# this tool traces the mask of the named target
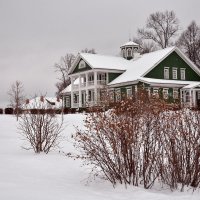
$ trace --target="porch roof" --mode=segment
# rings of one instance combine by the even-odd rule
[[[188,85],[187,84],[184,88],[183,86],[183,89],[192,89],[198,86],[200,86],[200,82],[194,82],[196,83],[192,83]]]

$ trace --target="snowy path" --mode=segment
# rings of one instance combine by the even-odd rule
[[[158,200],[162,199],[167,200],[190,200],[200,200],[200,192],[191,193],[193,192],[191,191],[183,193],[177,192],[172,193],[168,191],[145,190],[141,188],[133,187],[126,189],[122,186],[118,186],[115,190],[111,184],[102,180],[94,181],[88,184],[86,180],[88,175],[86,171],[83,167],[80,167],[81,163],[65,157],[57,151],[54,152],[47,155],[42,154],[36,155],[31,151],[23,150],[21,147],[23,143],[16,129],[16,119],[12,116],[0,115],[0,200],[81,200],[126,200],[133,199],[142,200],[146,199],[151,200]],[[83,116],[78,114],[74,115],[68,115],[64,117],[67,124],[68,124],[65,131],[66,136],[70,136],[74,130],[73,125],[82,125]],[[72,146],[67,140],[61,144],[65,152],[72,150]]]

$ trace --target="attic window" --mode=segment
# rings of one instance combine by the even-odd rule
[[[79,64],[79,69],[85,68],[86,66],[86,64],[82,59]]]
[[[169,67],[165,67],[164,70],[164,79],[169,79]]]
[[[185,80],[185,68],[181,68],[180,71],[181,76],[181,80]]]

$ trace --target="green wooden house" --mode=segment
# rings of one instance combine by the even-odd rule
[[[109,56],[94,54],[82,53],[78,54],[69,72],[69,75],[71,80],[71,84],[61,92],[64,102],[64,107],[75,108],[81,108],[89,106],[99,105],[102,100],[102,95],[105,88],[109,89],[110,97],[115,101],[119,101],[123,98],[133,96],[137,93],[138,88],[142,85],[150,93],[158,96],[169,102],[173,102],[180,101],[183,106],[194,107],[200,106],[200,70],[187,58],[185,54],[176,47],[172,47],[141,55],[139,53],[139,45],[130,41],[129,42],[121,46],[121,56]]]

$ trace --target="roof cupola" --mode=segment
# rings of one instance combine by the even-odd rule
[[[122,57],[128,60],[130,60],[136,57],[137,57],[139,48],[139,44],[138,44],[134,42],[130,41],[124,44],[120,47],[121,49],[121,53]]]

